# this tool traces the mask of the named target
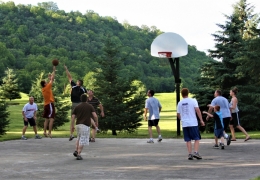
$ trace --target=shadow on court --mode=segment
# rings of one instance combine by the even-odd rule
[[[82,155],[83,160],[76,160],[72,154],[76,140],[70,141],[66,138],[44,138],[42,139],[14,140],[12,141],[0,142],[0,179],[56,179],[60,180],[67,179],[133,179],[137,180],[144,179],[155,179],[155,180],[168,179],[248,179],[260,176],[260,158],[259,154],[260,146],[260,141],[251,139],[247,142],[241,139],[231,143],[230,147],[226,145],[224,150],[218,149],[213,149],[214,139],[205,139],[201,140],[200,149],[200,153],[203,158],[202,160],[188,160],[186,146],[185,142],[181,139],[163,139],[161,143],[148,144],[146,139],[115,139],[97,138],[95,143],[92,143],[88,146],[84,147]]]

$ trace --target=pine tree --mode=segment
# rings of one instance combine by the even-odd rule
[[[0,94],[3,99],[9,99],[11,101],[13,99],[19,99],[21,98],[19,89],[18,84],[18,78],[17,80],[16,75],[13,70],[13,69],[6,68],[8,69],[5,71],[5,75],[7,75],[2,79],[3,83],[1,87],[0,88]]]
[[[105,55],[104,57],[99,57],[97,61],[99,62],[100,67],[95,74],[96,84],[95,94],[101,101],[103,105],[105,112],[105,117],[98,120],[100,129],[104,131],[111,130],[113,135],[117,135],[117,131],[122,132],[132,133],[141,125],[140,121],[142,120],[143,109],[145,99],[145,95],[144,88],[140,89],[141,84],[133,80],[137,80],[135,77],[131,76],[129,72],[122,70],[124,65],[125,60],[128,55],[125,53],[124,49],[120,47],[120,41],[114,38],[108,37],[106,40],[104,49]]]
[[[242,58],[248,54],[248,41],[250,41],[257,38],[258,34],[257,26],[259,22],[259,18],[257,14],[253,14],[254,6],[249,5],[246,0],[241,0],[233,6],[234,10],[231,16],[224,15],[227,19],[226,24],[217,24],[218,27],[222,29],[222,31],[219,31],[213,34],[214,40],[216,41],[215,50],[209,50],[210,55],[211,57],[220,60],[218,61],[213,61],[201,67],[201,76],[196,82],[197,86],[201,88],[196,89],[194,93],[199,102],[202,109],[203,110],[207,109],[206,105],[212,101],[213,97],[213,93],[215,89],[221,89],[223,93],[224,97],[229,98],[229,91],[232,87],[237,86],[241,87],[249,85],[249,79],[251,78],[248,71],[245,71],[246,67],[242,67]],[[244,114],[249,113],[249,109],[245,107]],[[244,96],[240,91],[240,95]]]
[[[5,101],[1,100],[0,103],[0,136],[5,134],[7,130],[6,128],[7,128],[10,123],[10,120],[8,118],[10,113],[7,110],[8,105],[7,104]]]

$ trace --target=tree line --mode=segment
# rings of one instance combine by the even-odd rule
[[[214,50],[209,50],[209,56],[219,61],[211,61],[201,66],[200,71],[200,77],[196,79],[197,87],[193,93],[199,102],[202,110],[206,110],[207,109],[206,105],[210,103],[213,98],[214,91],[218,89],[222,90],[223,96],[229,99],[229,92],[233,87],[237,87],[239,91],[237,97],[239,102],[238,106],[240,110],[240,120],[243,127],[249,130],[260,130],[260,124],[259,120],[260,114],[259,110],[260,106],[260,92],[259,88],[260,78],[260,50],[259,52],[260,44],[260,32],[258,28],[260,20],[258,14],[254,12],[254,6],[247,2],[247,0],[240,0],[233,5],[233,13],[230,15],[225,15],[226,19],[225,24],[216,24],[220,29],[217,33],[212,34],[216,43]]]
[[[48,73],[51,68],[51,61],[55,58],[59,59],[61,64],[66,64],[71,71],[74,78],[84,79],[88,72],[92,72],[101,65],[96,62],[105,55],[102,50],[105,45],[105,39],[109,36],[118,38],[118,45],[126,48],[120,50],[129,55],[124,60],[123,68],[130,73],[121,75],[126,76],[130,74],[136,75],[136,79],[144,83],[147,88],[152,88],[157,92],[174,92],[174,79],[167,59],[161,59],[150,56],[150,46],[154,38],[163,33],[154,26],[150,27],[143,25],[141,27],[133,26],[126,22],[120,24],[115,18],[109,17],[101,17],[96,12],[89,10],[84,14],[77,11],[68,13],[58,8],[57,4],[52,2],[40,3],[36,6],[19,4],[17,5],[11,2],[0,2],[0,47],[1,51],[0,56],[0,77],[3,77],[6,67],[13,69],[17,73],[19,87],[22,92],[29,93],[30,89],[30,85],[35,77],[42,71]],[[195,78],[199,76],[198,70],[200,65],[211,60],[205,53],[197,50],[195,46],[189,46],[189,54],[185,57],[181,58],[181,74],[183,86],[188,87],[193,91]],[[57,87],[61,94],[68,83],[65,77],[65,73],[62,67],[57,67],[57,75],[62,78],[59,78]]]

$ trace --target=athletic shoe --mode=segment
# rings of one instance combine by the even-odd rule
[[[224,149],[224,143],[220,143],[221,149]]]
[[[197,159],[202,159],[202,158],[199,154],[198,152],[194,152],[193,157]]]
[[[218,149],[219,149],[219,147],[216,143],[213,147],[213,148]]]
[[[36,134],[35,139],[42,139],[42,137],[38,135],[37,136]]]
[[[75,150],[73,154],[76,158],[78,156],[78,152],[76,151]]]
[[[24,136],[22,136],[21,138],[22,140],[26,140],[28,139]]]
[[[162,141],[162,137],[160,137],[162,136],[158,137],[158,142],[161,142]]]
[[[83,160],[83,159],[79,154],[76,159],[79,160]]]
[[[75,138],[73,137],[75,136],[71,135],[70,134],[69,141],[71,141]]]
[[[154,143],[154,141],[150,139],[146,142],[149,143]]]
[[[227,139],[227,145],[230,145],[231,143],[232,135],[229,135]]]
[[[96,132],[100,132],[100,129],[96,128]]]
[[[188,160],[193,160],[193,155],[191,154],[188,155]]]

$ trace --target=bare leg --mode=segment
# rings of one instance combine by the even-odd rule
[[[249,138],[250,137],[243,127],[239,125],[238,124],[237,128],[246,135],[246,138]]]
[[[192,154],[192,148],[191,141],[187,141],[189,142],[186,142],[187,149],[189,154]]]
[[[79,145],[79,139],[77,139],[76,144],[76,150],[78,153],[79,156],[82,151],[83,147],[84,146]]]
[[[160,128],[157,124],[156,128],[158,135],[161,135]]]
[[[70,136],[74,136],[73,135],[74,130],[70,129]],[[74,109],[71,109],[71,113],[73,110]],[[71,117],[72,119],[72,116]]]
[[[44,124],[44,134],[46,137],[46,133],[49,122],[49,120],[50,119],[46,118]]]
[[[96,129],[92,129],[92,138],[95,139],[96,131]]]
[[[33,129],[35,133],[36,136],[37,134],[37,130],[36,126],[33,126]]]
[[[152,138],[153,138],[152,133],[152,126],[148,126],[149,137]]]
[[[22,134],[24,137],[27,127],[29,126],[24,126],[22,130]]]
[[[218,145],[218,139],[215,135],[215,144]]]
[[[233,125],[229,125],[232,136],[232,139],[236,139],[235,134],[234,126]]]
[[[50,120],[49,125],[49,135],[52,139],[51,132],[53,127],[53,123],[54,119],[52,118],[48,119]]]
[[[198,152],[199,148],[199,144],[200,140],[195,140],[194,145],[194,151],[197,152]]]
[[[224,137],[222,135],[221,139],[221,143],[224,144]]]

